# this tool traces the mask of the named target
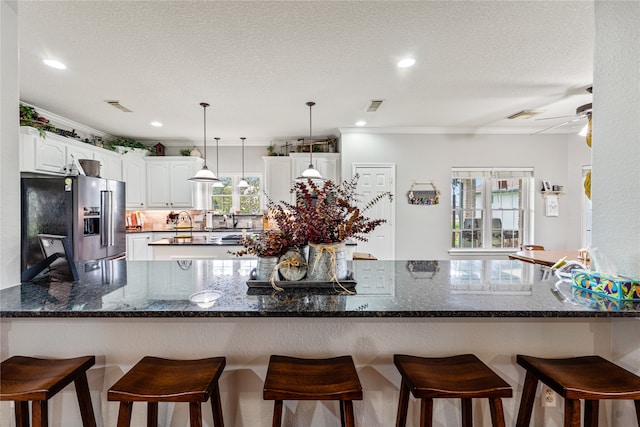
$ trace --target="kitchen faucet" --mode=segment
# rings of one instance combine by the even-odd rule
[[[232,220],[233,228],[237,228],[236,227],[238,223],[238,219],[236,219],[236,217],[234,213],[232,211],[231,216]]]

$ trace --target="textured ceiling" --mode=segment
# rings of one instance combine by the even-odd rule
[[[313,100],[313,136],[348,132],[362,118],[373,131],[426,132],[534,132],[567,120],[505,120],[507,116],[525,109],[543,110],[539,118],[572,115],[578,106],[592,101],[585,88],[592,84],[594,4],[590,1],[445,1],[441,2],[365,1],[222,2],[214,1],[19,1],[20,99],[113,135],[123,135],[145,140],[178,141],[202,141],[202,109],[199,102],[209,102],[207,134],[231,141],[247,136],[247,143],[309,135],[309,111],[304,102]],[[41,62],[44,57],[54,57],[68,64],[65,71],[48,68]],[[407,55],[417,59],[414,68],[398,69],[395,62]],[[365,113],[365,108],[372,98],[385,100],[377,113]],[[133,111],[126,114],[104,103],[114,99]],[[161,129],[148,124],[155,119],[165,123]],[[551,132],[578,131],[567,125]]]

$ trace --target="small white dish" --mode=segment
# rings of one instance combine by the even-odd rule
[[[212,307],[215,303],[222,295],[221,291],[213,290],[205,290],[192,294],[189,298],[190,302],[195,304],[202,308],[208,308]]]

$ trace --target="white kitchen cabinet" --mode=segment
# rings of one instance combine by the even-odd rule
[[[100,176],[109,179],[122,180],[121,155],[113,152],[72,139],[64,137],[48,132],[45,138],[40,137],[38,130],[30,127],[21,127],[20,140],[21,138],[20,171],[54,174],[58,175],[77,174],[77,168],[73,165],[74,159],[78,160],[82,159],[97,160],[101,163]]]
[[[158,157],[146,159],[147,177],[147,208],[182,209],[190,209],[195,208],[196,191],[200,187],[187,180],[203,167],[203,162],[202,158],[192,157]]]
[[[101,178],[123,181],[123,156],[117,153],[106,150],[105,149],[95,148],[93,159],[99,161],[101,166],[100,171]]]
[[[126,207],[129,209],[141,209],[146,208],[147,176],[146,163],[143,157],[135,156],[130,156],[124,155],[122,162],[122,179],[126,185]]]
[[[283,156],[265,156],[263,159],[265,165],[265,169],[264,178],[265,176],[264,189],[265,193],[270,197],[270,199],[276,202],[282,201],[291,202],[292,198],[290,190],[293,185],[291,167],[291,158]]]
[[[38,130],[28,127],[20,127],[20,170],[30,172],[39,172],[63,175],[67,173],[67,146],[63,138],[47,132],[47,138],[40,138]]]
[[[319,171],[323,178],[331,180],[337,183],[341,182],[340,157],[340,153],[313,153],[312,158],[314,168]],[[303,171],[307,169],[309,164],[310,153],[291,153],[290,156],[292,162],[291,175],[292,182],[297,177],[301,175]]]
[[[126,256],[127,260],[136,261],[144,261],[153,260],[153,251],[152,247],[147,245],[152,241],[153,234],[151,233],[139,232],[141,233],[128,233],[126,236]]]

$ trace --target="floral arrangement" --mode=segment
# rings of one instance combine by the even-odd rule
[[[274,203],[270,199],[268,206],[279,229],[289,235],[299,244],[314,243],[331,243],[342,242],[350,238],[362,241],[367,241],[366,235],[387,221],[383,219],[371,219],[363,214],[384,198],[392,199],[392,194],[388,192],[378,194],[364,206],[358,207],[359,196],[356,191],[359,176],[355,175],[351,180],[337,184],[331,180],[327,180],[320,183],[311,180],[295,182],[291,192],[296,194],[297,200],[295,205],[285,202]]]

